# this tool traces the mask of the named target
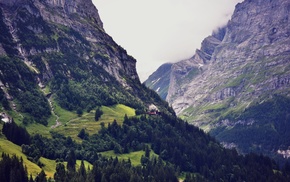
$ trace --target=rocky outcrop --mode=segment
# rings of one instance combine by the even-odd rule
[[[254,99],[264,94],[267,90],[272,93],[282,92],[286,93],[288,88],[289,67],[290,37],[289,16],[290,6],[289,2],[284,0],[272,1],[247,0],[237,5],[234,13],[231,19],[226,26],[204,40],[201,49],[196,51],[195,55],[190,59],[178,62],[172,65],[169,90],[166,100],[170,102],[179,115],[188,107],[192,106],[196,108],[204,104],[222,103],[225,99],[233,97],[238,101],[250,103]],[[198,72],[193,78],[190,74],[194,67]],[[191,99],[184,99],[186,97]]]
[[[231,123],[227,126],[227,130],[217,130],[218,123],[222,121],[226,121],[237,123],[239,114],[240,115],[251,106],[263,103],[270,99],[275,95],[290,96],[289,78],[290,74],[290,19],[290,2],[287,0],[247,0],[237,5],[231,19],[225,27],[217,31],[211,36],[207,37],[202,43],[201,49],[196,51],[195,55],[190,59],[173,64],[171,69],[170,84],[166,100],[170,103],[179,116],[215,135],[220,139],[225,139],[225,132],[233,132]],[[259,125],[259,121],[254,123]],[[230,118],[229,120],[225,120],[225,118]]]
[[[64,51],[62,44],[64,44],[71,49],[77,49],[78,55],[81,59],[85,59],[95,63],[102,67],[111,75],[117,79],[124,87],[130,88],[129,84],[125,81],[124,77],[139,81],[135,66],[136,66],[136,60],[128,55],[126,51],[115,43],[111,37],[104,32],[103,25],[96,9],[91,0],[48,0],[42,1],[38,0],[32,1],[4,0],[0,0],[3,21],[7,28],[7,34],[11,35],[11,42],[17,43],[15,47],[18,51],[18,55],[23,59],[28,66],[34,67],[33,61],[29,60],[33,56],[45,53],[59,53]],[[50,69],[48,69],[44,72],[44,78],[40,77],[41,81],[45,83],[47,75],[51,75]],[[1,48],[4,45],[0,45],[0,49],[1,54],[5,54],[5,48]],[[44,60],[47,69],[50,67],[50,61]],[[60,40],[64,34],[69,41]],[[68,42],[73,42],[77,44],[74,48]],[[24,33],[34,35],[23,35]],[[32,43],[23,44],[28,41]],[[39,69],[36,65],[35,70]],[[34,41],[40,41],[35,44]],[[30,38],[35,40],[27,40]],[[24,31],[30,31],[29,33]]]
[[[0,0],[0,81],[1,85],[0,94],[0,108],[11,109],[15,112],[24,113],[30,116],[37,122],[46,125],[52,110],[46,97],[40,90],[42,89],[49,90],[60,106],[71,111],[87,111],[101,105],[113,105],[119,103],[135,108],[139,112],[144,112],[148,104],[154,103],[161,110],[167,110],[158,96],[150,97],[154,94],[141,84],[136,69],[136,60],[131,56],[105,32],[97,10],[91,0],[11,0]],[[149,91],[151,96],[147,96]]]

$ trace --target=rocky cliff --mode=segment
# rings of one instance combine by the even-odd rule
[[[113,41],[111,37],[106,34],[103,29],[102,24],[96,9],[91,0],[80,1],[76,0],[72,1],[64,0],[57,1],[53,0],[39,1],[15,1],[1,0],[2,20],[6,26],[8,33],[12,36],[12,40],[17,46],[18,53],[26,63],[32,62],[27,57],[42,53],[53,52],[58,53],[62,51],[62,48],[58,39],[64,31],[79,32],[81,39],[82,37],[87,45],[83,44],[81,49],[87,49],[90,45],[93,52],[79,50],[79,56],[86,60],[94,61],[101,66],[121,83],[125,86],[126,84],[119,72],[122,71],[131,78],[138,80],[138,76],[136,72],[135,65],[136,61],[132,57],[128,56],[125,50],[124,50]],[[105,64],[101,61],[97,61],[98,57],[107,58],[109,63],[110,64]],[[78,37],[68,37],[74,39],[74,42],[79,44],[82,43],[74,38]],[[28,37],[21,34],[27,34],[29,33],[36,37]],[[39,44],[43,44],[46,43],[41,50],[39,50]],[[5,49],[1,49],[1,54],[6,55]],[[108,46],[108,49],[104,49],[100,45]],[[47,35],[48,31],[50,33],[50,37],[42,37]],[[25,42],[30,45],[23,44]],[[35,40],[29,40],[30,38]]]
[[[2,106],[0,110],[7,110],[11,109],[18,112],[32,114],[33,118],[41,123],[46,124],[51,109],[45,96],[52,94],[60,106],[68,110],[90,110],[98,105],[111,105],[119,102],[140,110],[145,110],[146,105],[154,103],[153,98],[147,97],[148,91],[140,83],[136,70],[136,61],[104,31],[98,12],[91,0],[0,0],[0,88],[0,99]]]
[[[173,64],[171,68],[170,84],[166,100],[171,104],[179,116],[215,135],[220,140],[235,144],[244,151],[260,150],[264,152],[264,150],[276,152],[278,148],[284,146],[288,147],[289,143],[277,139],[286,137],[288,131],[277,129],[285,127],[289,130],[288,107],[282,103],[280,97],[285,101],[290,95],[290,36],[289,16],[290,14],[290,2],[287,0],[279,0],[275,1],[267,0],[247,0],[237,5],[231,19],[225,27],[217,31],[203,41],[201,49],[196,51],[195,55],[190,59]],[[256,115],[261,114],[261,109],[267,113],[263,113],[269,116],[267,122],[263,119],[256,117]],[[265,138],[272,140],[277,140],[277,145],[267,146]],[[267,104],[273,106],[265,110]],[[279,114],[273,112],[278,112],[278,104],[280,108]],[[279,118],[282,114],[284,119]],[[251,108],[253,112],[249,115]],[[248,136],[255,135],[251,138]],[[264,129],[264,133],[260,131]]]

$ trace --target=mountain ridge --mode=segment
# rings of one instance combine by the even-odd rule
[[[248,180],[257,181],[276,180],[289,181],[290,170],[267,157],[255,154],[239,155],[235,149],[226,149],[212,137],[205,133],[200,129],[178,118],[172,108],[154,92],[141,83],[136,72],[136,60],[127,54],[125,49],[118,45],[102,28],[102,24],[95,8],[90,0],[83,1],[77,0],[39,0],[15,1],[0,0],[0,43],[1,47],[0,62],[0,102],[1,106],[0,137],[1,144],[0,151],[7,153],[2,155],[0,163],[0,180],[4,182],[9,181],[28,181],[29,174],[29,181],[46,181],[46,174],[56,182],[71,181],[177,181],[182,177],[186,181],[244,181]],[[125,155],[134,158],[134,164],[130,159],[123,160]],[[89,164],[92,168],[85,169],[85,163]],[[191,76],[197,76],[194,69]],[[25,160],[19,159],[14,155],[25,158]],[[25,170],[23,165],[27,165],[29,169]],[[210,39],[210,44],[217,42]],[[80,163],[78,169],[77,159]]]
[[[237,144],[236,147],[242,151],[249,151],[249,145],[247,149],[243,147],[239,148],[239,139],[231,139],[234,135],[232,131],[237,130],[231,125],[240,121],[239,115],[244,115],[247,109],[251,108],[256,105],[263,109],[263,102],[276,102],[277,97],[274,95],[289,97],[289,24],[289,2],[284,0],[276,1],[245,0],[244,2],[237,4],[231,19],[226,26],[215,32],[210,36],[204,39],[200,49],[195,54],[192,58],[173,64],[170,79],[170,84],[166,100],[169,102],[180,117],[202,128],[216,136],[219,140]],[[273,148],[264,152],[276,155],[279,147],[286,148],[283,143],[275,145],[273,143]],[[251,142],[249,137],[245,136],[250,142],[250,149],[259,150],[255,146],[260,144],[258,140]],[[253,127],[263,126],[265,130],[272,131],[260,121],[256,120],[256,124]],[[224,125],[223,129],[216,127],[226,119],[228,119],[228,125]],[[270,133],[261,134],[266,137],[270,136]],[[232,133],[227,139],[227,133]],[[282,139],[283,134],[278,132]],[[211,37],[215,37],[215,42]],[[278,123],[273,118],[273,122]],[[277,118],[280,118],[276,112]],[[279,122],[288,122],[288,120]],[[271,109],[267,112],[271,113]]]

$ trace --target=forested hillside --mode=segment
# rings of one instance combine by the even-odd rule
[[[135,67],[136,61],[104,31],[97,10],[90,0],[0,0],[0,105],[1,117],[0,150],[1,154],[0,169],[0,181],[60,181],[89,181],[197,181],[289,181],[290,170],[288,164],[278,164],[270,158],[255,154],[239,155],[236,150],[225,149],[213,138],[199,129],[178,118],[172,108],[153,91],[140,83]]]
[[[111,181],[124,179],[129,180],[137,179],[147,181],[153,180],[158,181],[177,181],[178,177],[184,172],[191,175],[187,175],[187,180],[210,181],[224,180],[241,181],[247,180],[252,181],[271,181],[276,180],[287,181],[289,173],[287,166],[280,168],[274,161],[269,158],[254,154],[249,154],[245,156],[241,156],[234,150],[225,149],[211,137],[199,129],[175,117],[166,115],[154,116],[145,116],[129,118],[125,116],[123,124],[121,125],[114,121],[106,127],[103,126],[97,133],[90,135],[86,133],[81,143],[73,141],[71,138],[52,132],[52,138],[46,138],[36,134],[26,141],[21,146],[22,151],[29,159],[41,167],[45,166],[38,160],[43,157],[57,161],[56,170],[54,176],[55,180],[60,181],[65,178],[71,181],[85,179],[89,181],[97,181],[106,178],[106,180]],[[125,154],[144,150],[144,155],[141,157],[139,165],[133,166],[129,160],[123,161],[116,158],[107,159],[101,156],[101,152],[109,151],[113,150],[115,154]],[[83,169],[82,164],[78,170],[75,166],[77,159],[87,161],[94,165],[92,169]],[[3,132],[6,137],[9,132],[8,126],[13,125],[13,123],[3,125]],[[69,171],[65,172],[66,167]],[[66,164],[61,161],[67,161]]]

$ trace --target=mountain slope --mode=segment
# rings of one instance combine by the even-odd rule
[[[170,75],[172,63],[166,63],[158,68],[158,71],[157,69],[154,75],[154,73],[146,80],[144,84],[154,90],[159,94],[161,98],[165,100],[167,96],[170,80]]]
[[[18,146],[12,146],[17,149],[17,156],[26,157],[25,164],[36,164],[41,168],[35,167],[28,171],[34,174],[42,169],[34,180],[31,176],[30,181],[45,181],[45,173],[54,178],[55,182],[61,181],[178,181],[178,177],[186,173],[186,181],[228,181],[259,181],[274,180],[289,181],[289,171],[278,166],[276,162],[267,157],[252,154],[244,156],[239,155],[236,151],[223,148],[216,140],[201,130],[176,117],[174,110],[153,91],[141,84],[136,73],[135,59],[128,55],[125,50],[116,44],[110,36],[105,33],[95,7],[90,0],[23,0],[0,0],[0,21],[1,39],[0,74],[1,86],[0,92],[1,106],[0,138],[3,145],[12,142]],[[16,180],[17,170],[13,165],[21,166],[24,160],[7,156],[3,154],[0,163],[0,181],[28,181],[28,179]],[[142,154],[139,165],[134,166],[130,160],[122,161],[117,158],[102,157],[104,153],[109,154],[113,152],[117,155],[125,154],[127,155]],[[86,169],[83,161],[76,169],[77,160],[87,161],[93,165],[92,169]],[[202,59],[210,59],[205,53],[213,51],[205,48],[198,56]],[[205,44],[216,45],[219,36],[212,37]],[[19,167],[23,176],[28,175],[24,168]],[[148,112],[149,107],[156,108],[154,112]],[[13,154],[6,148],[0,150]],[[192,75],[197,77],[197,73],[193,70]]]
[[[259,113],[253,108],[264,108],[264,103],[278,103],[276,95],[284,101],[289,98],[289,77],[290,73],[289,66],[290,51],[289,24],[289,1],[285,0],[272,1],[246,0],[244,2],[237,5],[231,19],[225,27],[217,31],[211,36],[204,40],[201,47],[191,59],[182,61],[172,65],[169,90],[166,100],[170,103],[179,116],[196,125],[201,127],[226,143],[233,144],[242,152],[246,152],[253,151],[276,155],[278,149],[286,150],[289,144],[283,140],[285,132],[276,129],[276,124],[286,127],[288,124],[284,125],[281,123],[289,123],[287,110],[288,108],[285,104],[281,103],[281,110],[273,109],[263,110],[272,116],[271,121],[255,117],[255,116],[243,118],[252,108],[252,114]],[[271,141],[271,147],[267,146],[265,138],[280,138],[276,143]],[[259,139],[250,138],[255,132]],[[279,120],[281,112],[286,119]],[[196,73],[192,76],[192,69]],[[289,130],[288,126],[286,130],[286,134]],[[245,141],[249,143],[245,146]]]
[[[1,46],[1,61],[0,65],[1,73],[0,77],[1,92],[5,97],[2,104],[8,107],[7,100],[9,101],[10,107],[24,113],[30,113],[36,121],[41,123],[46,124],[45,120],[50,116],[49,105],[42,93],[40,89],[49,88],[51,93],[45,93],[50,95],[53,94],[60,105],[67,110],[90,110],[98,105],[110,105],[118,103],[122,103],[134,107],[143,112],[147,108],[147,104],[156,102],[146,96],[146,88],[140,85],[139,78],[136,71],[136,60],[127,54],[125,50],[114,42],[112,38],[104,32],[103,28],[96,9],[91,1],[11,1],[1,0]],[[42,106],[42,108],[35,107]]]

